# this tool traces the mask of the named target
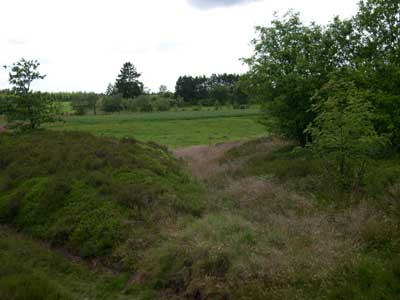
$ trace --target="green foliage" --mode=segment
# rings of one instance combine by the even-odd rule
[[[364,250],[365,252],[373,255],[380,254],[382,257],[390,259],[396,256],[400,249],[400,234],[399,229],[400,223],[396,220],[387,217],[383,217],[379,216],[381,217],[372,218],[367,222],[361,233],[361,237],[364,245]]]
[[[296,196],[290,195],[286,201],[282,191],[273,190],[273,182],[284,183],[285,188],[298,190],[309,199],[318,203],[314,215],[320,217],[326,213],[333,221],[329,223],[329,231],[338,225],[346,231],[341,239],[351,238],[357,246],[354,258],[348,252],[334,267],[306,274],[303,265],[292,274],[296,279],[290,283],[271,289],[264,287],[257,281],[251,286],[242,285],[238,292],[238,298],[263,299],[396,299],[400,286],[399,259],[398,255],[400,248],[399,221],[398,216],[399,211],[398,198],[389,197],[389,187],[398,182],[399,160],[375,160],[368,171],[368,183],[363,195],[355,202],[343,200],[356,200],[347,194],[337,194],[330,188],[332,179],[323,176],[320,160],[310,155],[306,149],[300,149],[273,138],[250,141],[229,151],[225,159],[231,164],[236,161],[245,162],[242,168],[235,172],[235,177],[251,176],[263,181],[268,187],[266,194],[260,198],[260,205],[248,212],[250,220],[257,219],[255,210],[260,210],[260,219],[266,221],[267,232],[271,231],[271,225],[275,217],[271,215],[273,199],[277,197],[276,210],[282,214],[292,219],[292,214],[301,213],[303,220],[312,220],[313,207],[296,207]],[[246,214],[246,206],[239,206],[238,211]],[[253,196],[250,205],[257,203],[257,197]],[[295,248],[293,255],[301,253],[301,249]],[[328,206],[323,205],[326,199],[331,199]],[[294,237],[291,237],[283,248],[293,241]],[[240,194],[234,194],[234,199],[240,198]],[[296,264],[291,262],[291,268],[296,268]],[[283,226],[290,226],[289,221]],[[324,272],[323,276],[319,277],[320,272]],[[319,222],[317,231],[321,229]],[[334,206],[341,209],[332,209]],[[318,240],[324,239],[321,235]]]
[[[169,111],[171,106],[170,102],[168,98],[160,97],[158,97],[154,100],[153,105],[156,111]]]
[[[396,300],[400,292],[400,260],[398,256],[390,263],[386,263],[375,259],[371,257],[363,257],[352,264],[350,264],[342,267],[337,270],[335,276],[327,288],[327,297],[325,298],[330,300],[339,299],[370,300],[383,299]]]
[[[114,94],[114,95],[102,97],[102,109],[103,111],[108,113],[119,112],[123,110],[123,100],[122,95],[118,94]]]
[[[10,127],[20,129],[20,130],[35,129],[46,123],[50,123],[61,120],[58,116],[60,115],[60,107],[45,95],[39,92],[33,93],[31,92],[26,94],[11,94],[4,96],[2,101],[3,112]]]
[[[181,169],[179,163],[162,148],[154,145],[141,143],[131,139],[121,141],[94,137],[87,134],[77,133],[43,132],[15,136],[7,135],[0,136],[0,163],[2,167],[0,174],[0,223],[13,225],[39,238],[48,240],[55,244],[66,246],[83,257],[104,256],[113,256],[118,247],[122,247],[128,241],[128,237],[140,228],[157,228],[157,222],[150,222],[156,216],[163,216],[166,220],[181,214],[200,215],[204,207],[201,188],[195,185]],[[115,259],[124,259],[125,254]]]
[[[371,0],[367,1],[361,1],[359,11],[354,19],[355,26],[358,32],[362,33],[359,41],[356,45],[357,55],[355,59],[357,63],[357,69],[354,73],[355,80],[363,87],[371,91],[371,101],[377,110],[377,117],[375,124],[378,131],[389,136],[395,149],[399,151],[400,139],[400,65],[400,44],[399,37],[400,19],[399,15],[400,7],[400,3],[395,0]]]
[[[89,269],[87,264],[82,264],[77,260],[72,261],[60,253],[52,250],[48,246],[34,241],[27,237],[4,228],[0,228],[0,298],[10,300],[64,300],[93,299],[103,300],[110,299],[143,299],[139,297],[142,293],[150,293],[145,287],[138,285],[137,291],[125,291],[124,287],[130,278],[128,274],[107,271],[93,268]]]
[[[16,274],[6,276],[0,279],[0,296],[2,299],[15,300],[71,300],[73,299],[66,293],[61,290],[53,283],[47,278],[42,277],[37,275]]]
[[[307,26],[300,21],[299,15],[290,12],[281,19],[276,18],[269,27],[258,27],[259,36],[254,40],[254,55],[244,61],[251,67],[244,80],[247,91],[264,103],[265,111],[264,123],[277,132],[290,138],[294,138],[304,145],[309,137],[307,131],[303,131],[316,116],[315,112],[311,109],[313,95],[327,83],[334,73],[354,82],[356,87],[366,93],[371,104],[374,108],[374,126],[378,133],[389,137],[394,148],[398,150],[400,138],[399,130],[400,126],[399,112],[400,78],[399,18],[400,4],[394,0],[368,0],[360,2],[358,13],[350,20],[340,20],[337,16],[328,26],[319,26],[313,23]]]
[[[12,290],[13,286],[31,280],[39,286],[72,299],[152,299],[168,297],[180,299],[347,299],[396,299],[399,284],[398,257],[400,242],[396,202],[380,210],[378,201],[365,200],[359,205],[347,204],[346,209],[335,209],[334,205],[321,206],[319,188],[301,184],[311,177],[320,179],[319,163],[304,149],[272,137],[247,142],[229,151],[226,159],[215,163],[216,170],[204,182],[209,189],[208,202],[196,201],[200,189],[180,169],[180,165],[160,146],[142,143],[131,139],[116,140],[75,133],[62,134],[37,132],[31,135],[13,137],[8,135],[0,137],[0,176],[0,222],[19,228],[58,246],[62,245],[101,266],[94,274],[82,266],[71,264],[47,246],[45,254],[31,243],[11,241],[5,237],[0,237],[0,283],[5,278],[0,290]],[[131,272],[133,276],[119,273],[114,269],[101,272],[104,265]],[[27,155],[16,160],[15,146]],[[151,113],[153,118],[171,115]],[[394,161],[384,163],[393,167]]]
[[[290,138],[298,139],[304,145],[308,136],[303,131],[315,116],[311,109],[311,95],[324,83],[329,72],[333,67],[326,52],[328,47],[324,43],[322,27],[312,24],[306,27],[301,21],[298,14],[290,12],[282,19],[276,18],[269,27],[257,27],[259,37],[253,41],[255,52],[253,56],[245,61],[250,66],[249,78],[247,82],[247,89],[265,105],[265,120],[272,129]]]
[[[134,65],[130,62],[126,62],[121,69],[115,84],[115,88],[116,92],[120,94],[125,98],[133,98],[138,96],[143,93],[143,83],[137,79],[142,75],[138,73]]]
[[[150,112],[152,112],[154,109],[152,104],[152,100],[151,96],[147,95],[142,95],[134,99],[131,99],[130,104],[129,102],[129,107],[131,111]]]
[[[257,232],[251,223],[238,216],[233,216],[226,212],[222,214],[210,214],[200,219],[191,221],[179,234],[179,240],[166,243],[152,250],[148,258],[143,263],[144,270],[149,274],[151,279],[150,284],[157,290],[173,289],[179,293],[184,292],[189,299],[200,295],[205,298],[213,296],[218,299],[230,293],[230,286],[221,284],[230,280],[235,281],[239,273],[251,272],[253,265],[252,258],[242,255],[268,242],[268,237]]]
[[[374,117],[371,104],[369,103],[364,94],[357,89],[354,84],[345,80],[332,80],[323,87],[314,98],[315,104],[313,109],[317,116],[313,124],[309,125],[307,131],[312,138],[312,142],[311,146],[314,152],[325,160],[328,172],[333,175],[338,176],[339,182],[343,187],[356,186],[361,183],[368,167],[368,160],[376,155],[381,150],[385,143],[385,139],[377,134],[373,126],[373,119]]]
[[[44,79],[46,75],[41,75],[37,70],[40,64],[37,60],[26,60],[23,58],[12,65],[11,70],[9,74],[9,82],[13,87],[13,91],[18,94],[27,94],[30,92],[30,88],[33,81],[39,79]]]
[[[5,115],[7,120],[11,125],[19,128],[20,129],[34,129],[41,126],[42,124],[56,121],[59,113],[58,107],[53,102],[46,94],[34,93],[30,90],[31,85],[34,80],[40,79],[44,79],[46,75],[41,75],[37,70],[40,65],[38,61],[31,61],[22,59],[15,63],[14,63],[9,74],[9,81],[12,86],[13,84],[13,93],[3,96],[0,100],[0,111]]]
[[[87,111],[92,110],[95,116],[97,112],[96,107],[97,109],[97,103],[99,99],[98,95],[94,93],[77,93],[75,94],[74,94],[71,100],[72,107],[76,114],[80,115],[84,115]]]
[[[240,76],[235,74],[213,74],[209,77],[201,76],[192,77],[194,76],[180,76],[176,82],[175,93],[176,98],[181,97],[185,103],[195,105],[200,104],[207,106],[213,106],[215,101],[219,101],[222,104],[237,102],[244,104],[249,102],[248,96],[242,92],[239,86]]]
[[[172,104],[175,103],[174,99],[169,98],[162,96],[154,94],[155,95],[141,95],[135,98],[131,99],[124,99],[123,102],[124,110],[135,112],[141,112],[166,111],[170,110]]]
[[[398,196],[400,191],[399,185],[400,166],[398,158],[369,157],[374,154],[373,147],[378,151],[381,146],[376,144],[370,149],[364,149],[360,152],[356,152],[352,161],[346,161],[348,169],[354,171],[342,180],[339,171],[339,166],[336,158],[330,151],[339,151],[339,148],[323,148],[329,152],[322,156],[314,155],[310,148],[301,148],[287,142],[278,141],[274,138],[263,138],[247,142],[242,145],[227,152],[222,161],[245,160],[243,167],[236,171],[236,176],[254,176],[263,180],[277,180],[306,193],[310,193],[317,198],[319,203],[323,205],[327,204],[339,207],[346,207],[365,197],[371,200],[374,204],[383,209],[399,208]],[[363,176],[359,177],[354,177],[360,170],[362,161],[365,161]],[[261,147],[263,143],[272,144],[267,148]],[[331,142],[337,141],[336,137],[332,137]],[[378,137],[378,142],[383,141]],[[357,147],[353,149],[359,151]]]

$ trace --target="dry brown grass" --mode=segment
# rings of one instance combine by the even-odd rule
[[[264,152],[269,152],[281,147],[288,145],[288,142],[275,137],[268,137],[256,140],[248,143],[252,151],[250,154],[242,155],[237,159],[226,159],[222,160],[229,151],[238,149],[242,146],[247,147],[246,143],[240,141],[236,142],[231,142],[213,145],[205,145],[176,149],[174,152],[177,157],[186,161],[190,169],[194,175],[201,179],[209,179],[212,177],[222,175],[227,175],[227,178],[232,173],[240,168],[245,161],[251,157],[255,153]]]
[[[270,241],[260,243],[243,257],[243,268],[240,273],[244,280],[250,280],[254,278],[262,278],[267,285],[278,286],[295,280],[296,276],[306,276],[315,280],[322,278],[345,260],[350,260],[355,257],[361,244],[354,231],[360,232],[367,219],[367,208],[359,207],[353,210],[339,212],[327,209],[321,211],[317,206],[312,196],[300,194],[281,183],[272,180],[254,177],[241,177],[233,176],[233,172],[241,167],[244,161],[252,157],[255,153],[272,151],[278,148],[286,146],[287,142],[274,138],[261,140],[250,146],[253,151],[237,149],[244,152],[238,159],[220,160],[227,152],[244,144],[234,143],[212,146],[199,146],[177,150],[176,155],[186,161],[194,174],[204,181],[208,190],[211,214],[217,211],[226,212],[238,216],[251,223],[251,227],[262,236],[267,236]],[[219,184],[214,183],[219,180]]]
[[[238,181],[231,181],[224,191],[225,197],[229,197],[235,205],[237,213],[254,223],[260,230],[264,230],[267,235],[273,233],[274,238],[266,248],[258,249],[260,255],[265,256],[262,268],[267,276],[275,279],[284,276],[287,281],[290,277],[293,281],[296,274],[306,274],[314,277],[323,277],[343,260],[354,256],[359,247],[358,241],[347,235],[341,224],[336,222],[329,213],[319,211],[314,206],[314,201],[308,197],[289,190],[283,186],[272,181],[267,181],[254,178],[245,178]],[[347,221],[352,222],[353,218]]]
[[[220,164],[219,161],[224,155],[228,151],[242,144],[242,142],[231,142],[227,143],[207,146],[194,146],[186,148],[176,149],[174,154],[179,158],[184,159],[188,164],[193,174],[199,178],[202,179],[210,178],[211,177],[227,171],[234,166],[230,164]]]
[[[6,132],[6,128],[0,124],[0,134],[1,134]]]

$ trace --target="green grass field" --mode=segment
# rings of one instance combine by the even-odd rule
[[[210,144],[214,144],[229,141],[248,139],[262,136],[266,134],[265,127],[258,122],[259,113],[259,109],[235,110],[224,109],[219,111],[189,111],[140,113],[101,115],[75,116],[65,117],[65,123],[60,123],[49,125],[48,127],[55,130],[74,130],[85,131],[100,135],[118,137],[134,137],[143,141],[151,141],[174,148],[193,145]]]

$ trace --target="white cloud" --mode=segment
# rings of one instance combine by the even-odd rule
[[[190,4],[197,8],[204,9],[206,9],[224,6],[231,6],[235,5],[248,3],[254,1],[258,1],[256,0],[188,0]]]
[[[131,61],[142,74],[142,81],[153,90],[157,90],[159,85],[164,84],[173,90],[177,77],[184,74],[198,75],[225,72],[243,72],[247,69],[240,63],[239,58],[249,56],[252,50],[249,41],[255,37],[254,25],[268,25],[275,10],[284,13],[290,8],[300,12],[305,20],[326,23],[335,15],[348,17],[355,13],[357,0],[342,0],[332,1],[306,0],[254,1],[246,5],[224,6],[209,10],[198,10],[185,0],[84,0],[1,0],[0,11],[4,12],[0,20],[0,66],[14,62],[23,57],[27,59],[38,59],[41,63],[40,70],[47,75],[46,79],[35,85],[36,89],[55,91],[67,91],[80,90],[104,92],[109,82],[114,82],[124,61]],[[0,88],[6,88],[8,76],[4,70],[0,70]]]

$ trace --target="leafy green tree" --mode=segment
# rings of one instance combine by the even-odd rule
[[[236,74],[213,74],[209,77],[203,76],[182,76],[178,78],[175,88],[175,98],[179,97],[189,104],[195,105],[200,103],[208,106],[213,105],[216,100],[222,103],[232,102],[233,97],[235,92],[235,88],[239,80],[240,76]]]
[[[218,85],[211,89],[210,93],[210,97],[213,101],[214,102],[218,102],[224,104],[231,100],[232,98],[232,93],[230,89],[227,86],[223,85]]]
[[[207,85],[207,78],[204,76],[197,77],[187,76],[182,76],[177,79],[175,89],[175,93],[176,97],[181,97],[186,103],[194,105],[198,103],[200,100],[208,98]]]
[[[57,116],[59,115],[59,108],[48,95],[40,93],[35,93],[31,91],[31,85],[33,81],[40,79],[44,79],[45,75],[40,74],[38,70],[40,63],[35,60],[26,60],[23,58],[12,65],[9,74],[9,81],[12,86],[12,94],[8,95],[3,101],[3,110],[8,122],[22,129],[34,129],[39,127],[44,123],[53,122],[59,119]]]
[[[355,30],[360,36],[359,42],[356,45],[356,54],[355,61],[357,68],[353,75],[354,79],[360,87],[373,91],[371,101],[376,109],[378,116],[375,122],[376,129],[380,132],[389,135],[392,143],[400,151],[400,2],[397,0],[369,0],[360,2],[359,10],[354,19],[354,24]]]
[[[169,99],[165,97],[163,97],[157,96],[159,97],[155,97],[155,98],[153,101],[153,106],[156,111],[169,111],[171,106]]]
[[[99,99],[98,95],[94,93],[76,93],[71,99],[71,100],[72,107],[78,115],[84,115],[87,111],[92,110],[94,115],[96,115],[97,111],[97,103]]]
[[[13,87],[13,91],[18,94],[23,95],[30,93],[30,88],[33,81],[39,79],[44,79],[47,75],[41,75],[37,70],[40,64],[37,60],[26,60],[23,58],[17,62],[12,65],[11,70],[9,74],[9,82]]]
[[[311,146],[312,150],[324,160],[329,173],[336,176],[341,187],[346,188],[356,185],[360,183],[368,165],[368,159],[374,156],[386,144],[386,139],[378,135],[373,125],[374,116],[373,107],[367,99],[365,92],[361,91],[356,88],[355,84],[345,79],[341,79],[337,80],[333,79],[323,86],[323,87],[313,98],[314,104],[312,108],[317,116],[314,121],[310,124],[306,130],[312,137],[312,142]]]
[[[251,100],[250,93],[246,92],[247,80],[246,82],[247,78],[246,75],[242,75],[239,80],[235,85],[233,88],[231,103],[241,106],[239,105],[246,105],[250,104]]]
[[[136,111],[145,112],[151,112],[154,110],[153,103],[153,97],[149,95],[142,95],[132,100],[134,101],[133,102],[132,105],[134,107]]]
[[[244,60],[250,66],[249,77],[247,91],[265,106],[265,118],[273,130],[290,138],[298,139],[303,146],[307,140],[307,135],[304,131],[309,123],[314,119],[315,115],[311,109],[311,97],[327,80],[329,73],[335,69],[334,63],[330,60],[331,55],[327,50],[327,45],[325,44],[323,28],[313,23],[308,26],[304,25],[297,14],[290,11],[280,20],[277,16],[268,27],[256,27],[259,35],[253,42],[255,52],[252,57]]]
[[[312,107],[312,96],[326,84],[334,74],[353,82],[356,88],[374,109],[373,126],[377,133],[389,137],[394,148],[400,149],[400,2],[396,0],[362,0],[359,4],[359,12],[350,20],[342,20],[337,17],[329,24],[323,27],[312,23],[306,26],[300,20],[298,14],[290,12],[282,18],[275,18],[269,27],[258,27],[258,36],[254,41],[254,56],[244,60],[250,67],[250,72],[241,78],[240,86],[244,92],[264,105],[264,122],[276,132],[297,140],[303,145],[311,138],[310,131],[304,129],[316,118],[316,112]]]
[[[102,110],[105,112],[113,113],[114,112],[119,112],[123,110],[123,99],[122,95],[118,94],[114,94],[116,95],[107,96],[103,97],[102,102]]]
[[[138,73],[134,65],[130,62],[126,62],[121,69],[115,84],[115,88],[117,92],[121,94],[125,98],[133,98],[143,94],[144,84],[137,79],[142,75]]]

